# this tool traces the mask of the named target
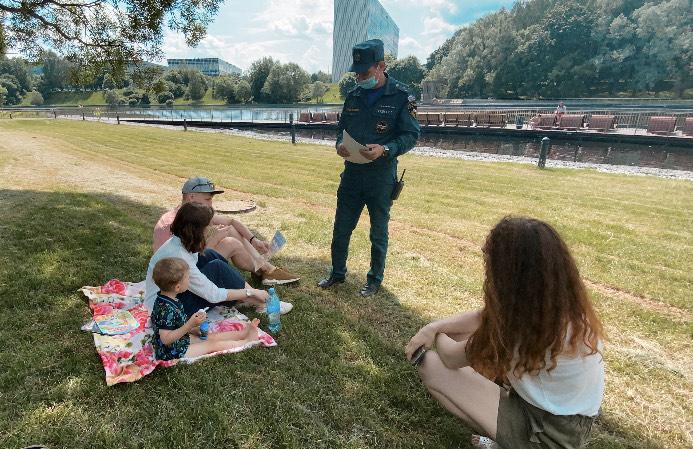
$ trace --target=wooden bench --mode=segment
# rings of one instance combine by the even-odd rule
[[[473,115],[469,113],[443,113],[444,121],[446,126],[463,126],[467,127],[472,126],[473,122]]]
[[[648,133],[657,134],[669,134],[674,132],[676,123],[676,117],[670,116],[653,116],[649,118],[647,130]]]
[[[606,131],[610,131],[615,129],[616,125],[616,116],[612,115],[592,115],[587,126],[588,126],[590,130]]]
[[[530,121],[532,128],[537,129],[550,129],[554,127],[556,122],[556,116],[552,114],[539,114],[531,119]]]
[[[441,115],[443,114],[439,113],[433,113],[429,112],[428,114],[427,112],[427,126],[441,126],[443,123]]]
[[[505,114],[491,113],[477,113],[475,116],[475,120],[476,126],[481,127],[505,127],[506,123]]]
[[[417,120],[421,126],[426,126],[428,122],[427,121],[428,114],[423,112],[417,112],[416,116]]]
[[[338,122],[339,118],[339,114],[336,112],[328,112],[326,113],[325,114],[325,121],[328,123],[334,123]]]
[[[311,116],[310,112],[300,112],[298,122],[306,123],[310,123],[311,121]]]
[[[684,124],[681,130],[682,130],[682,134],[686,136],[693,136],[693,117],[688,117],[686,118],[685,119]]]
[[[315,112],[311,114],[311,122],[314,123],[321,123],[326,122],[326,114],[323,112]]]
[[[559,129],[570,130],[576,130],[583,127],[585,119],[585,115],[572,114],[572,115],[565,114],[558,117],[558,121],[557,125]]]

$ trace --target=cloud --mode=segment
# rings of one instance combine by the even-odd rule
[[[450,35],[456,31],[459,27],[455,25],[451,24],[447,22],[442,18],[438,16],[434,16],[432,17],[428,17],[424,19],[424,30],[421,34],[425,36],[434,36],[443,34],[446,35]]]

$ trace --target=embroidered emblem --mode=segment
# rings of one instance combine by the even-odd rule
[[[359,63],[361,59],[361,56],[359,52],[355,52],[353,56],[354,60],[354,62]]]
[[[383,134],[385,133],[389,130],[389,126],[388,122],[384,121],[379,121],[376,125],[376,132],[379,134]]]

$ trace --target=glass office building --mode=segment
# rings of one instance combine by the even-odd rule
[[[399,28],[378,0],[334,0],[333,60],[332,65],[332,76],[333,82],[338,82],[349,69],[352,63],[352,49],[355,44],[371,39],[381,39],[384,44],[384,50],[396,58],[398,53]]]
[[[198,70],[205,75],[210,76],[218,76],[224,74],[241,74],[241,69],[232,64],[218,58],[194,58],[190,59],[167,59],[168,67],[170,69],[176,69],[185,66],[185,67]]]

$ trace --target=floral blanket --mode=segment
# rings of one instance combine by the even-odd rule
[[[167,361],[156,360],[152,343],[153,331],[149,324],[150,313],[143,303],[144,289],[144,282],[134,283],[111,280],[107,284],[97,287],[86,286],[80,289],[88,299],[89,308],[94,319],[109,314],[114,309],[124,309],[129,311],[139,324],[138,328],[128,333],[117,335],[104,335],[93,333],[95,348],[104,366],[107,386],[119,383],[136,381],[150,373],[158,366],[168,367],[178,363],[192,363],[201,359],[224,353],[238,352],[251,347],[259,345],[267,347],[276,346],[274,339],[268,334],[260,330],[260,340],[242,347],[214,353],[199,357]],[[223,307],[215,307],[208,311],[208,318],[211,323],[210,333],[244,329],[248,322],[247,317],[233,308]],[[90,331],[94,330],[94,321],[83,325],[82,330]]]

